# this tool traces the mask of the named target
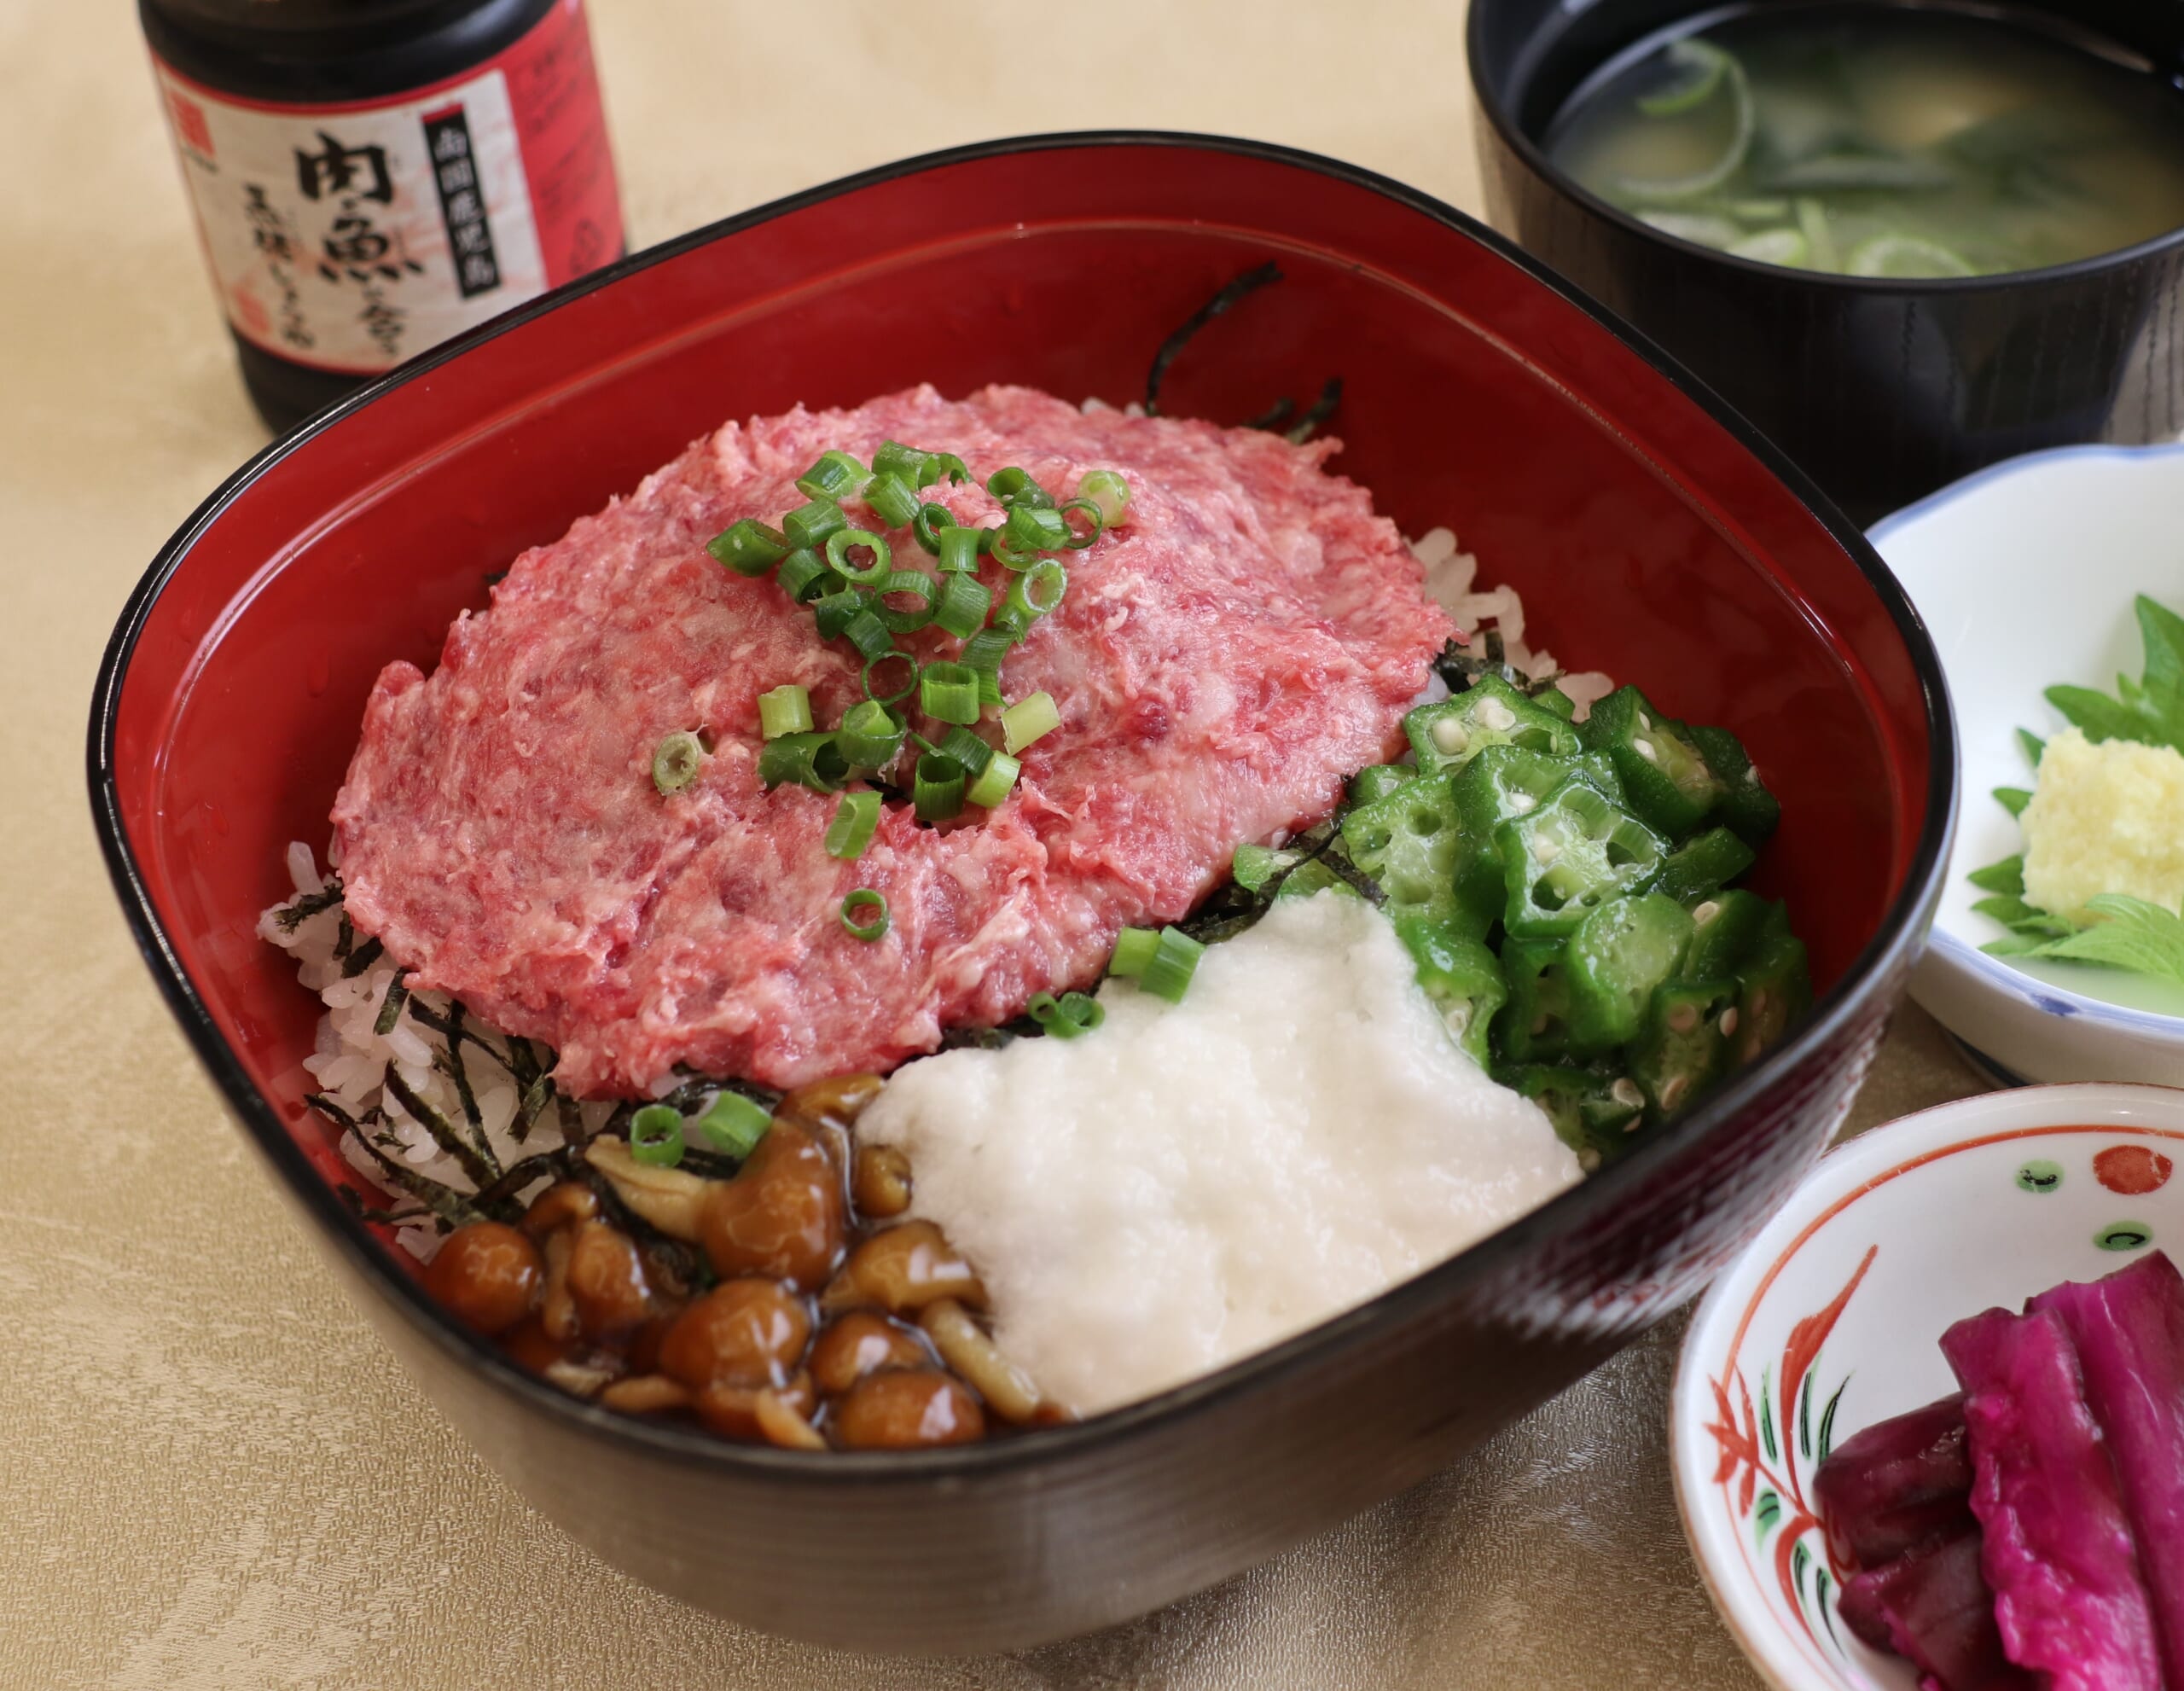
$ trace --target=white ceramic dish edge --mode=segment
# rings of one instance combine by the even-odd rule
[[[2173,512],[2184,506],[2184,442],[2143,447],[2075,446],[2030,454],[1991,466],[1880,520],[1867,532],[1935,632],[1958,715],[1959,783],[1965,811],[1943,903],[1912,986],[1914,997],[2007,1078],[2041,1081],[2113,1080],[2175,1084],[2184,1080],[2184,1019],[2098,998],[2027,973],[1983,952],[1964,878],[1972,869],[2012,851],[2013,827],[1987,794],[1993,785],[2029,783],[2030,776],[2010,764],[2018,720],[2002,720],[1961,655],[1952,668],[1952,648],[1970,640],[1969,619],[2035,611],[2030,596],[2013,590],[2012,572],[2048,569],[2065,551],[2056,532],[2084,524],[2093,535],[2072,565],[2081,573],[2130,549],[2100,543],[2100,536],[2140,520],[2175,528]],[[2090,597],[2072,643],[2088,649],[2053,660],[2054,674],[2041,673],[2030,651],[2024,726],[2053,717],[2037,691],[2052,680],[2102,684],[2106,668],[2135,667],[2136,635],[2129,628],[2129,591],[2150,588],[2164,597],[2160,582],[2136,581]],[[1963,595],[1963,555],[2002,562],[1999,582],[1982,574],[1984,594]],[[2059,616],[2050,616],[2026,643],[2053,638]],[[2184,571],[2169,598],[2184,601]],[[1990,549],[1980,537],[2008,540]]]
[[[1784,1338],[1806,1339],[1820,1450],[1827,1449],[1838,1398],[1847,1413],[1835,1440],[1955,1390],[1937,1341],[1950,1322],[1997,1305],[2012,1305],[2063,1279],[2089,1279],[2133,1261],[2135,1247],[2100,1246],[2095,1235],[2128,1215],[2180,1261],[2184,1249],[2184,1090],[2133,1084],[2094,1083],[2028,1088],[1976,1096],[1899,1119],[1834,1148],[1708,1292],[1690,1324],[1680,1352],[1670,1400],[1670,1462],[1679,1514],[1702,1580],[1723,1620],[1763,1678],[1778,1691],[1913,1691],[1917,1677],[1908,1664],[1866,1649],[1827,1615],[1807,1638],[1804,1630],[1833,1599],[1815,1577],[1801,1586],[1805,1619],[1797,1624],[1774,1556],[1792,1554],[1787,1534],[1806,1533],[1805,1571],[1818,1576],[1817,1527],[1790,1495],[1753,1545],[1757,1516],[1728,1502],[1716,1380],[1735,1380],[1744,1398],[1749,1369]],[[1786,1409],[1764,1454],[1793,1489],[1801,1480]],[[2122,1153],[2161,1168],[2148,1188],[2111,1183],[2101,1160]],[[1866,1235],[1894,1204],[1920,1223],[1914,1231]],[[2024,1183],[2039,1155],[2055,1157],[2053,1185],[2036,1191]],[[1762,1371],[1757,1397],[1763,1417],[1783,1381]],[[1747,1398],[1741,1423],[1760,1436]],[[1871,1289],[1853,1297],[1873,1269]],[[1933,1205],[1937,1187],[1952,1201]]]

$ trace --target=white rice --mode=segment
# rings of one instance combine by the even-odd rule
[[[1427,591],[1474,640],[1490,625],[1500,636],[1506,661],[1536,682],[1555,677],[1560,689],[1577,703],[1576,719],[1583,721],[1593,703],[1615,690],[1612,680],[1600,671],[1560,673],[1555,658],[1546,649],[1533,650],[1525,642],[1525,617],[1519,595],[1505,585],[1474,591],[1478,561],[1475,555],[1461,551],[1453,531],[1438,526],[1410,543],[1411,550],[1425,568]]]
[[[378,1107],[386,1119],[370,1129],[374,1143],[386,1157],[459,1192],[474,1189],[458,1164],[383,1086],[390,1064],[424,1102],[461,1127],[462,1100],[453,1079],[433,1062],[445,1042],[414,1018],[412,1004],[444,1016],[451,1002],[443,993],[416,992],[387,1035],[375,1032],[376,1019],[401,967],[383,955],[354,976],[346,976],[336,956],[343,914],[337,904],[283,931],[279,904],[261,915],[258,933],[296,959],[299,981],[324,1004],[314,1054],[303,1062],[317,1090],[359,1120]],[[459,1047],[488,1142],[503,1167],[563,1144],[558,1107],[549,1104],[520,1142],[513,1132],[523,1099],[508,1069],[464,1043]],[[344,1133],[340,1144],[346,1160],[403,1211],[415,1200],[390,1178],[352,1136]],[[287,850],[287,868],[299,898],[321,892],[327,884],[309,845],[293,841]],[[439,1247],[439,1229],[429,1218],[397,1229],[401,1244],[427,1261]],[[488,1024],[471,1019],[465,1027],[504,1053],[507,1037]],[[610,1102],[582,1105],[587,1130],[595,1130],[613,1111]]]

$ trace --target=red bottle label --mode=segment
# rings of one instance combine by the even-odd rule
[[[614,258],[623,246],[619,200],[581,0],[559,0],[520,40],[456,78],[387,98],[343,105],[298,105],[250,101],[202,87],[154,57],[154,66],[215,284],[235,331],[267,352],[299,363],[346,374],[372,375]]]

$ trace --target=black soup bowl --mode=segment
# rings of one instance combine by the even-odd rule
[[[1603,64],[1647,38],[1732,15],[1811,4],[1811,0],[1753,0],[1725,8],[1677,0],[1472,0],[1468,20],[1469,65],[1477,96],[1475,125],[1490,222],[1659,342],[1779,445],[1862,526],[1986,464],[2031,450],[2088,441],[2144,444],[2184,430],[2184,230],[2068,265],[1972,278],[1909,281],[1830,276],[1736,259],[1658,231],[1574,183],[1550,161],[1541,142],[1564,103]],[[2030,0],[1996,8],[1943,2],[1919,6],[2016,18],[2167,73],[2184,71],[2184,6],[2169,0]]]

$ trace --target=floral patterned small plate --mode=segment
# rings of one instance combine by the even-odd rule
[[[1867,1132],[1829,1153],[1701,1303],[1682,1348],[1671,1404],[1671,1460],[1680,1513],[1701,1573],[1724,1620],[1765,1679],[1781,1691],[1912,1691],[1918,1676],[1907,1663],[1871,1650],[1849,1633],[1835,1613],[1843,1569],[1833,1566],[1813,1501],[1813,1473],[1829,1450],[1859,1430],[1956,1390],[1937,1340],[1954,1322],[1996,1305],[2013,1307],[2060,1281],[2095,1279],[2158,1247],[2184,1261],[2184,1090],[2094,1083],[2028,1088],[1985,1095],[1920,1113]]]

